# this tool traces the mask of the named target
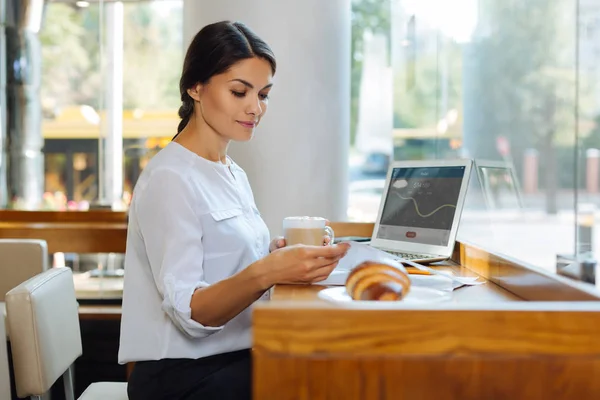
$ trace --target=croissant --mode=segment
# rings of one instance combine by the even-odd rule
[[[347,293],[355,300],[399,301],[409,292],[411,283],[407,273],[400,268],[381,262],[367,261],[360,264],[352,270],[347,279],[345,284]]]

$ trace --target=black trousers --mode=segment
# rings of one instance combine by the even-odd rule
[[[166,359],[155,361],[148,361],[136,362],[129,379],[128,388],[128,396],[130,400],[247,400],[251,399],[251,357],[250,350],[240,350],[235,352],[220,354],[198,359]]]

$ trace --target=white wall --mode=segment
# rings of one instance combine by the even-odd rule
[[[231,145],[229,154],[248,174],[258,206],[273,235],[281,234],[281,218],[291,215],[305,215],[320,216],[337,221],[346,219],[347,204],[348,161],[350,110],[350,0],[257,0],[250,2],[238,0],[184,0],[184,43],[188,44],[196,33],[207,24],[226,19],[245,23],[270,45],[276,56],[278,65],[267,113],[251,142]]]

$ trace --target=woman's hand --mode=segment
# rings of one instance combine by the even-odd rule
[[[286,241],[284,237],[278,237],[274,239],[270,242],[269,249],[269,253],[271,253],[276,250],[286,247]],[[331,237],[328,235],[324,235],[323,238],[323,245],[326,246],[330,244],[331,242]]]
[[[330,246],[310,246],[298,245],[280,248],[251,266],[254,270],[264,289],[265,290],[276,284],[312,284],[326,279],[337,265],[340,259],[345,256],[349,248],[349,244],[344,243]]]

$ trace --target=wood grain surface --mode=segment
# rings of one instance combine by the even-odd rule
[[[293,312],[282,304],[256,308],[254,315],[254,397],[263,399],[544,399],[599,398],[600,394],[600,340],[600,312],[577,311],[453,310],[416,309],[404,310],[358,310],[312,306],[294,307]]]

